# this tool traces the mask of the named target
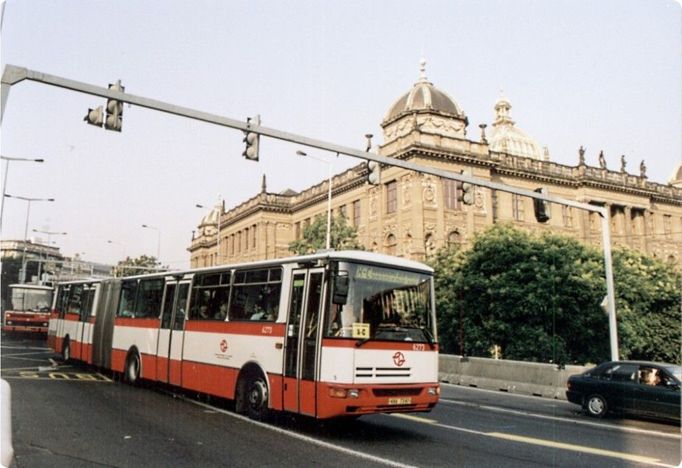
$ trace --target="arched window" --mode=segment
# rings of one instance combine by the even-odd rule
[[[433,234],[429,233],[425,235],[424,241],[424,245],[426,256],[429,256],[435,253],[436,248],[435,241]]]
[[[461,244],[461,235],[456,229],[448,234],[448,241],[447,241],[449,246],[460,246]]]
[[[397,241],[396,237],[392,234],[388,234],[386,238],[386,250],[389,255],[396,255],[397,253]]]

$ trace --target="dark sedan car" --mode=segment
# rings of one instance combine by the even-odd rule
[[[682,379],[682,367],[675,365],[650,362],[623,361],[605,362],[583,373],[569,377],[566,394],[568,401],[582,406],[589,416],[603,417],[610,411],[642,416],[680,421],[680,387]]]

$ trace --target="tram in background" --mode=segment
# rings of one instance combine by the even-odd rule
[[[50,319],[50,307],[52,303],[53,291],[53,287],[30,284],[11,284],[9,287],[10,294],[8,307],[3,311],[2,318],[2,331],[9,332],[23,332],[46,333],[48,330],[48,323]]]
[[[74,359],[122,374],[133,385],[141,379],[161,382],[206,394],[234,400],[238,412],[260,420],[269,410],[287,411],[321,419],[377,413],[430,411],[439,400],[437,335],[432,268],[417,262],[369,252],[331,251],[313,255],[160,274],[64,283],[57,285],[48,343],[67,360]]]

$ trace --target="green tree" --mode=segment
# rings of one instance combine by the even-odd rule
[[[126,259],[118,262],[115,268],[115,272],[116,276],[129,276],[157,272],[168,271],[168,266],[162,266],[155,256],[142,255],[136,258],[126,257]]]
[[[620,352],[623,358],[652,360],[676,363],[681,363],[682,333],[682,273],[672,265],[629,249],[617,249],[613,255],[616,302],[620,347]]]
[[[490,357],[493,346],[500,346],[504,358],[535,361],[585,363],[609,359],[608,319],[600,305],[605,293],[603,257],[600,251],[586,247],[571,238],[548,234],[538,236],[506,226],[496,226],[477,237],[472,248],[464,253],[449,248],[439,251],[433,260],[436,276],[436,297],[439,313],[440,334],[443,351]],[[680,332],[681,273],[669,265],[633,251],[615,249],[613,258],[621,358],[679,362],[682,339]]]
[[[587,249],[572,239],[551,235],[536,236],[507,226],[498,225],[478,236],[471,250],[461,253],[449,251],[439,252],[434,263],[437,278],[444,273],[455,280],[437,279],[437,300],[446,300],[446,307],[439,303],[441,334],[446,352],[463,352],[470,355],[491,356],[494,345],[500,348],[503,358],[547,362],[582,362],[596,358],[603,361],[608,355],[608,323],[599,307],[603,294],[603,282],[598,274],[600,258],[597,252]]]
[[[311,224],[304,228],[301,238],[290,243],[289,250],[295,254],[302,255],[313,253],[326,247],[326,237],[327,219],[326,215],[317,215]],[[358,250],[364,250],[364,248],[357,239],[357,230],[353,227],[348,225],[345,216],[334,216],[332,219],[330,233],[330,247],[337,250],[347,249]]]

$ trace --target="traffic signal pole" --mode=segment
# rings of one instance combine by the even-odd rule
[[[123,92],[93,85],[8,64],[2,74],[2,102],[0,118],[0,124],[3,118],[10,87],[25,80],[33,81],[74,91],[127,103],[132,105],[251,133],[318,149],[417,172],[510,193],[584,210],[598,213],[602,220],[603,243],[611,344],[611,360],[618,360],[618,350],[615,309],[615,302],[612,271],[610,237],[609,214],[607,208],[579,202],[529,190],[475,178],[470,175],[457,173],[427,166],[423,166],[407,161],[383,156],[364,150],[360,150],[278,130],[250,122],[237,120]]]

